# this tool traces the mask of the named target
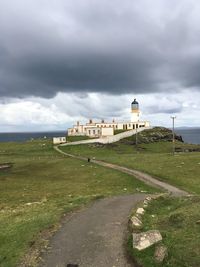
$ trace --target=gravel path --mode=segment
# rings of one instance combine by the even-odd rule
[[[132,169],[114,164],[105,162],[104,161],[96,160],[91,159],[91,162],[106,167],[121,171],[122,172],[127,173],[133,176],[147,184],[158,188],[161,188],[167,191],[173,195],[174,196],[184,196],[188,195],[188,192],[182,190],[165,182],[159,180],[152,176],[137,170]],[[77,156],[61,151],[57,146],[53,148],[60,153],[70,157],[79,159],[83,160],[87,160],[87,158],[81,156]]]
[[[43,255],[44,262],[39,267],[65,267],[69,264],[76,264],[80,267],[128,267],[135,266],[130,262],[128,262],[123,245],[127,229],[128,218],[132,209],[137,203],[145,198],[145,195],[141,194],[133,194],[135,195],[120,196],[108,198],[96,201],[92,206],[72,215],[67,218],[59,231],[54,236],[51,241],[51,249]]]

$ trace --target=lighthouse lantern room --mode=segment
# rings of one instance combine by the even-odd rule
[[[139,108],[139,104],[136,100],[135,98],[134,100],[131,104],[131,114],[132,112],[131,117],[131,122],[138,122],[139,120],[140,112]]]

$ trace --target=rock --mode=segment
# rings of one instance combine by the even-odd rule
[[[156,247],[154,255],[155,261],[159,263],[162,263],[163,261],[168,255],[167,247],[163,245],[160,245]]]
[[[153,199],[149,196],[144,199],[148,202],[149,202]]]
[[[149,231],[137,234],[135,233],[133,233],[133,248],[135,248],[139,250],[142,250],[162,240],[162,237],[159,231],[157,230],[151,230]]]
[[[143,203],[143,208],[147,208],[149,203],[149,201],[145,199]]]
[[[136,214],[141,215],[143,215],[145,210],[142,208],[138,208],[136,212]]]
[[[141,228],[142,226],[142,222],[135,216],[134,215],[131,219],[133,229],[134,228]]]
[[[195,222],[197,223],[195,224],[200,224],[200,220],[199,220]]]

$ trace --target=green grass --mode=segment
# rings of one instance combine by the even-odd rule
[[[142,230],[147,231],[153,229],[159,229],[162,235],[163,239],[162,243],[168,248],[168,256],[162,264],[155,263],[153,255],[155,250],[155,246],[150,247],[147,249],[142,251],[132,250],[132,242],[130,238],[129,243],[129,253],[141,264],[146,267],[154,267],[158,266],[167,267],[194,267],[199,266],[200,260],[200,245],[199,247],[200,239],[200,224],[195,223],[200,219],[200,197],[182,198],[177,199],[160,197],[159,199],[153,201],[146,210],[143,220],[144,226]]]
[[[121,129],[122,130],[118,129],[115,129],[114,131],[114,135],[128,131],[129,130],[125,130]]]
[[[176,153],[174,157],[172,154],[172,143],[166,141],[143,144],[136,146],[132,144],[135,136],[132,137],[116,143],[107,145],[96,144],[62,147],[62,150],[70,153],[98,159],[140,170],[153,175],[157,178],[177,186],[190,192],[200,194],[200,152]],[[199,146],[183,144],[179,142],[176,142],[176,147],[183,149],[191,149]]]
[[[159,179],[167,182],[194,194],[200,195],[200,152],[178,153],[172,154],[172,143],[165,140],[154,142],[149,142],[148,135],[144,134],[141,139],[138,136],[138,140],[143,142],[135,146],[135,136],[124,139],[117,143],[106,145],[96,144],[62,147],[63,150],[70,153],[98,159],[135,169],[140,170],[153,175]],[[161,231],[163,238],[163,243],[167,246],[169,255],[163,264],[156,264],[153,258],[155,245],[141,252],[132,249],[132,239],[129,239],[129,251],[143,267],[155,267],[159,266],[168,267],[194,267],[199,266],[200,260],[200,224],[195,223],[200,219],[200,196],[188,198],[161,198],[154,200],[148,208],[143,219],[144,225],[143,231],[156,229]],[[196,145],[184,144],[180,142],[176,141],[176,148],[180,151],[186,151],[199,150],[200,146]],[[157,138],[157,135],[150,131],[151,139]],[[150,216],[155,214],[155,217]]]
[[[86,136],[67,136],[66,140],[69,142],[72,142],[85,140],[92,139],[90,137]]]
[[[47,140],[39,140],[22,143],[1,143],[0,152],[0,162],[13,162],[14,164],[10,170],[0,172],[0,267],[11,267],[16,266],[30,247],[35,242],[42,231],[58,223],[62,215],[95,199],[108,196],[134,193],[140,190],[151,192],[155,192],[155,190],[145,185],[141,182],[128,175],[96,165],[82,161],[64,157],[53,150],[51,142]]]

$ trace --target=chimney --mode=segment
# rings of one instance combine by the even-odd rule
[[[77,120],[77,126],[81,125],[80,124],[79,120],[78,122]]]
[[[89,123],[92,124],[92,119],[91,120],[90,118]]]
[[[101,123],[105,123],[104,118],[103,120],[102,118]]]

